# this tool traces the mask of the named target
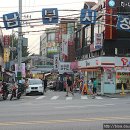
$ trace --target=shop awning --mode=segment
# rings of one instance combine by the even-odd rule
[[[83,71],[81,72],[86,72],[84,71],[89,72],[95,72],[100,70],[100,68],[98,67],[94,68],[90,68],[84,67],[83,68],[79,68],[79,70]]]

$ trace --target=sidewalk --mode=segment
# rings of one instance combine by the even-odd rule
[[[98,94],[98,95],[107,97],[114,98],[123,98],[130,97],[130,93],[125,93],[125,95],[121,95],[120,93],[115,93],[117,94],[105,94],[101,95],[103,94]]]

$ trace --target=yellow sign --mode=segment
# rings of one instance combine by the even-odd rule
[[[9,58],[10,52],[9,48],[4,48],[4,62],[9,62]]]

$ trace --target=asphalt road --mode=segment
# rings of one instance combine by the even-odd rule
[[[23,96],[20,100],[4,101],[0,101],[0,130],[102,130],[103,128],[103,124],[106,123],[130,123],[130,97],[118,98],[114,98],[102,97],[98,96],[94,99],[91,98],[93,97],[85,96],[86,97],[81,97],[81,95],[77,93],[73,96],[65,97],[65,93],[63,92],[55,92],[49,91],[43,96]]]

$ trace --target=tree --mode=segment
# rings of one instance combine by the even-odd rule
[[[17,47],[18,49],[18,37],[16,35],[12,35],[10,36],[11,40],[12,42],[13,40],[13,47],[16,47],[16,51],[13,51],[13,59],[17,58],[18,54],[17,50],[18,51]],[[29,54],[28,48],[24,46],[22,46],[22,57],[27,57]],[[12,38],[13,38],[13,39],[12,40]],[[11,56],[11,55],[10,54],[10,56]]]

